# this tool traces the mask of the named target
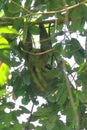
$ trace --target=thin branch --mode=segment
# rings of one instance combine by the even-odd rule
[[[53,15],[60,13],[66,12],[70,10],[80,6],[84,4],[86,4],[87,0],[85,0],[77,4],[67,7],[66,7],[63,9],[55,11],[41,12],[39,12],[33,13],[25,8],[21,7],[22,6],[18,4],[12,0],[12,3],[16,6],[25,11],[26,11],[26,14],[22,16],[8,17],[1,17],[0,20],[0,22],[1,20],[0,25],[6,25],[4,26],[9,25],[13,25],[13,21],[17,19],[22,19],[27,18],[34,15],[38,15],[43,14],[41,15],[51,14],[55,14]],[[62,19],[64,18],[60,19],[46,20],[40,21],[28,22],[29,26],[31,23],[31,25],[43,23],[43,24],[48,23],[55,23],[55,20],[59,26],[60,24],[64,23],[64,19]],[[8,20],[8,22],[5,21]]]
[[[28,120],[27,124],[28,123],[26,127],[25,126],[24,130],[29,130],[29,123],[30,123],[33,112],[34,106],[34,102],[31,108],[30,116],[29,116]]]
[[[79,130],[80,126],[79,121],[79,117],[77,109],[74,102],[74,99],[71,88],[72,88],[72,87],[69,80],[68,75],[67,76],[66,71],[67,73],[65,63],[62,59],[63,65],[63,69],[66,83],[67,90],[69,97],[72,109],[74,114],[75,124],[75,130]],[[68,20],[69,22],[68,17],[68,11],[71,10],[71,9],[79,6],[79,4],[77,4],[73,6],[67,8],[67,6],[65,9],[65,11],[67,11],[65,15],[65,23],[67,26]],[[67,4],[66,0],[64,0],[64,5],[66,6]],[[62,53],[64,53],[63,50],[62,48]],[[80,2],[80,4],[81,4],[81,3]]]
[[[29,113],[31,113],[29,119],[28,118],[28,123],[30,123],[33,112],[34,106],[34,102],[31,108],[31,112]]]
[[[27,12],[27,14],[23,16],[18,17],[20,16],[16,17],[2,17],[5,19],[15,20],[16,19],[28,17],[35,15],[38,15],[43,14],[41,15],[50,14],[54,14],[54,15],[58,13],[61,13],[66,12],[70,10],[80,6],[87,3],[87,0],[85,0],[77,4],[67,7],[64,8],[60,10],[54,11],[40,12],[33,13],[25,8],[22,7],[18,4],[12,0],[13,3],[18,7]]]
[[[55,23],[56,20],[58,25],[59,25],[63,23],[64,23],[64,18],[59,19],[55,18],[56,19],[52,19],[48,20],[50,19],[39,21],[29,22],[26,24],[31,25],[39,24],[43,24],[50,23],[48,24],[52,23]]]
[[[80,125],[79,124],[79,117],[76,106],[75,105],[74,99],[71,88],[73,87],[71,85],[69,79],[66,73],[67,71],[66,72],[66,67],[64,61],[63,62],[63,67],[64,73],[66,84],[67,90],[69,97],[72,109],[74,114],[75,122],[75,127],[76,129],[74,130],[79,130]]]
[[[41,15],[48,14],[53,14],[65,12],[69,10],[73,9],[81,5],[86,4],[87,0],[85,0],[72,6],[66,7],[63,9],[55,11],[42,12],[32,13],[28,10],[27,9],[22,7],[18,4],[12,0],[12,1],[17,7],[21,8],[25,11],[29,13],[30,16],[35,15],[43,14]]]
[[[75,105],[74,100],[72,93],[71,87],[72,87],[66,74],[65,75],[66,83],[67,89],[69,96],[72,108],[74,113],[76,126],[75,125],[76,130],[79,130],[79,116]]]
[[[36,21],[31,22],[33,21],[29,22],[27,22],[27,25],[31,26],[32,25],[36,25],[50,23],[48,24],[53,23],[55,23],[55,20],[56,20],[58,25],[65,23],[64,22],[64,18],[59,19],[55,18],[57,19],[50,19],[51,20],[47,19],[49,20]],[[1,27],[3,24],[4,26],[9,25],[13,25],[14,21],[13,23],[14,19],[15,21],[14,17],[1,17],[0,19],[0,23]],[[24,17],[20,17],[17,19],[24,19]],[[26,17],[26,16],[25,15],[25,17]]]
[[[37,13],[37,14],[43,14],[41,15],[50,14],[54,14],[66,12],[70,10],[80,6],[87,3],[87,0],[85,0],[77,4],[67,7],[64,8],[60,10],[54,11],[42,12]],[[35,15],[36,13],[30,13],[32,14],[30,15]]]
[[[85,46],[85,51],[86,63],[87,61],[87,37],[86,35]]]
[[[47,51],[37,52],[39,53],[30,52],[22,48],[21,49],[22,51],[28,54],[36,56],[44,55],[45,54],[53,51],[53,49],[45,50]],[[37,49],[36,48],[36,50],[37,50]]]

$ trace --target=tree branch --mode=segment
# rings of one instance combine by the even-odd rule
[[[38,15],[42,14],[40,15],[53,14],[53,15],[56,14],[66,12],[70,10],[80,6],[84,4],[86,4],[87,0],[85,0],[77,4],[67,7],[66,7],[63,9],[55,11],[40,12],[33,13],[22,7],[18,4],[12,0],[13,4],[17,5],[16,6],[21,8],[25,11],[26,11],[27,14],[19,17],[20,16],[16,17],[0,17],[0,22],[1,20],[0,25],[6,25],[4,26],[9,25],[13,25],[13,21],[17,19],[23,19],[34,15]],[[29,26],[31,23],[32,25],[37,24],[44,23],[42,24],[49,23],[55,23],[56,20],[57,20],[58,24],[57,22],[58,25],[63,23],[64,21],[63,17],[62,19],[58,19],[49,20],[38,21],[32,22],[28,22]]]
[[[85,46],[85,51],[86,63],[87,61],[87,37],[86,35]],[[86,33],[87,33],[87,32],[86,31]]]
[[[34,102],[31,108],[30,116],[29,116],[28,120],[27,124],[28,123],[26,127],[25,126],[24,130],[29,130],[29,123],[30,123],[33,112],[34,106]]]
[[[72,87],[66,74],[65,75],[66,85],[69,96],[71,105],[72,107],[75,119],[75,123],[76,125],[75,126],[76,130],[79,130],[79,126],[80,128],[79,123],[79,117],[76,106],[75,107],[74,99],[72,93],[71,87]],[[63,63],[63,67],[66,73],[66,68],[64,62]]]
[[[65,23],[64,22],[64,18],[60,18],[62,19],[54,19],[48,20],[50,19],[46,20],[38,21],[31,22],[27,22],[27,25],[30,25],[28,26],[32,25],[36,25],[50,23],[48,24],[53,23],[55,23],[56,20],[58,25]],[[0,21],[0,26],[6,26],[13,25],[14,24],[14,20],[17,18],[14,19],[14,17],[1,17],[0,19],[1,23]],[[23,19],[23,17],[18,17],[18,19]],[[26,17],[26,16],[25,15],[25,17]]]

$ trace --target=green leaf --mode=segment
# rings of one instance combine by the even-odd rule
[[[62,1],[57,0],[53,1],[55,0],[51,0],[47,2],[47,6],[48,10],[55,10],[63,8],[63,6],[64,6]]]
[[[60,85],[59,83],[58,93],[56,99],[56,100],[61,107],[66,101],[67,99],[67,92],[65,87],[65,83],[61,83]],[[61,88],[62,88],[62,89],[61,90]]]
[[[79,63],[79,65],[84,62],[84,58],[81,53],[82,52],[77,51],[79,52],[77,52],[74,54],[74,58],[78,65]]]
[[[51,78],[54,77],[58,77],[59,76],[59,72],[56,68],[54,69],[53,69],[47,72],[46,75],[47,76]]]
[[[70,103],[68,99],[68,102],[65,104],[63,109],[62,110],[62,114],[67,116],[66,120],[67,124],[70,124],[68,125],[73,124],[74,120],[74,116],[72,108]],[[72,123],[71,124],[71,122],[72,122]]]
[[[57,92],[53,93],[47,96],[48,101],[52,103],[55,103],[56,101],[56,97],[55,93]]]
[[[45,126],[37,126],[36,128],[35,126],[35,130],[47,130]]]
[[[77,73],[80,74],[86,71],[87,69],[87,62],[85,62],[81,64],[78,69]]]
[[[71,12],[70,15],[72,23],[70,26],[70,30],[74,31],[79,30],[79,31],[83,31],[84,21],[83,23],[83,19],[84,15],[83,17],[84,12],[82,6],[80,6],[76,8],[75,9],[70,11]],[[77,21],[78,21],[78,22],[77,23]]]
[[[61,43],[57,43],[53,48],[54,49],[54,53],[56,57],[60,57],[62,50],[62,44]]]
[[[15,125],[13,125],[12,130],[21,130],[23,127],[23,125],[18,123],[15,123]]]
[[[22,108],[21,113],[25,113],[29,114],[30,112],[26,107],[22,106],[19,107],[21,110]]]
[[[10,69],[5,63],[1,63],[0,68],[0,85],[2,86],[6,83],[9,73]]]
[[[71,42],[72,46],[71,45],[72,49],[73,55],[75,59],[75,61],[78,63],[76,64],[80,64],[84,62],[85,54],[84,50],[77,39],[73,38],[72,38],[70,42]]]
[[[39,27],[34,25],[29,28],[29,29],[31,33],[31,34],[36,35],[38,35],[40,30],[39,31]]]
[[[29,99],[25,99],[27,98],[25,96],[22,100],[22,104],[27,105],[29,103]]]
[[[29,72],[27,71],[23,71],[23,77],[22,75],[24,84],[29,86],[30,85],[30,81]]]
[[[72,49],[72,42],[71,44],[70,40],[66,40],[65,43],[64,53],[64,57],[71,58],[73,54]]]
[[[13,28],[10,26],[6,27],[8,26],[4,27],[0,27],[0,33],[9,34],[18,34],[17,30]]]
[[[0,49],[9,49],[10,47],[9,43],[4,37],[0,36]]]
[[[20,30],[20,27],[21,29],[24,25],[24,21],[21,17],[20,19],[16,19],[14,22],[14,27],[16,30]]]
[[[70,64],[67,62],[65,62],[65,64],[66,70],[69,74],[73,72],[73,70],[71,68]]]
[[[2,49],[4,50],[0,50],[0,61],[4,62],[5,63],[10,66],[10,61],[9,54],[10,56],[9,51],[10,50],[6,50]]]
[[[55,129],[55,123],[51,122],[52,123],[47,123],[46,127],[47,129],[48,130],[53,130],[54,127]]]
[[[78,81],[81,85],[82,86],[86,86],[87,85],[87,81],[86,76],[87,78],[87,72],[85,71],[83,72],[79,75],[78,76],[77,83]]]
[[[16,0],[13,2],[7,2],[6,5],[5,3],[3,8],[6,16],[12,16],[10,17],[15,16],[19,16],[20,15],[20,11],[23,11],[21,9],[21,5],[19,5],[19,0],[16,1]],[[15,2],[15,3],[14,4],[14,2]]]
[[[0,99],[2,97],[5,92],[6,94],[6,89],[0,89]]]
[[[52,110],[50,107],[46,107],[42,108],[43,107],[38,107],[37,113],[36,111],[34,114],[34,116],[46,116],[51,115],[49,114],[53,111]]]
[[[83,90],[79,92],[79,98],[82,103],[87,104],[87,90],[83,91],[85,90]]]

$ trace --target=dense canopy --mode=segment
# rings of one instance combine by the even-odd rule
[[[0,130],[57,130],[87,130],[87,0],[0,0]],[[19,118],[19,117],[27,113],[28,118],[27,118],[25,123],[23,119],[21,124]],[[18,107],[16,107],[16,103],[21,97],[21,104],[17,103]],[[63,117],[64,115],[65,119]]]

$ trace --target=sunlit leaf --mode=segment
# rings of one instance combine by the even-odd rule
[[[8,27],[0,27],[0,33],[11,34],[17,34],[19,33],[15,30],[17,29],[15,29],[10,26]]]
[[[10,65],[9,50],[8,49],[4,50],[5,49],[1,50],[0,51],[0,61],[4,62],[9,65]]]
[[[0,36],[0,49],[6,49],[4,48],[9,49],[10,47],[9,42],[4,38],[5,37]]]
[[[0,68],[0,84],[1,86],[5,84],[7,80],[9,73],[9,68],[5,63],[1,63]]]

